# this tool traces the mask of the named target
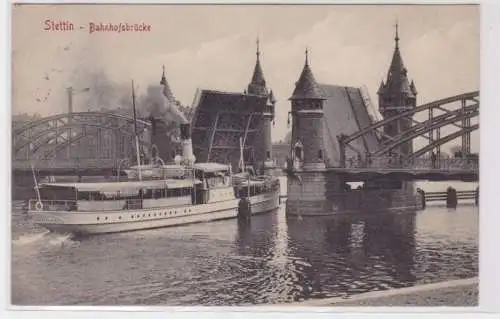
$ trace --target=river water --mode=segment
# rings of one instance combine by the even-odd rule
[[[163,305],[170,306],[276,304],[315,298],[343,296],[366,292],[469,277],[478,275],[478,208],[471,205],[459,206],[455,211],[442,207],[429,207],[424,211],[341,216],[297,219],[286,217],[284,204],[278,211],[254,217],[248,225],[231,220],[169,228],[77,238],[49,233],[35,226],[21,211],[22,202],[13,202],[12,226],[12,265],[11,269],[12,303],[16,305]]]

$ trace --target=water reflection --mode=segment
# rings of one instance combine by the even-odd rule
[[[155,230],[98,236],[79,241],[74,246],[65,238],[31,235],[31,222],[21,223],[20,212],[14,212],[13,219],[15,237],[13,247],[13,302],[24,304],[149,305],[231,305],[274,304],[313,298],[340,296],[409,285],[426,281],[434,282],[477,275],[478,267],[477,236],[478,232],[477,211],[461,207],[453,212],[434,208],[418,212],[354,215],[341,215],[298,219],[294,217],[287,217],[282,206],[281,211],[255,216],[247,223],[231,220]]]
[[[404,286],[413,284],[416,279],[412,272],[414,265],[415,243],[415,213],[389,214],[390,213],[361,216],[348,215],[319,218],[306,218],[302,219],[292,218],[287,218],[288,233],[290,245],[294,247],[294,255],[302,259],[306,265],[303,269],[304,278],[300,281],[304,291],[309,291],[303,297],[325,296],[327,291],[336,291],[335,295]]]

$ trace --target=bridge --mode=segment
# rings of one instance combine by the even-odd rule
[[[338,137],[341,148],[341,154],[342,162],[345,162],[345,148],[355,140],[367,134],[374,133],[381,136],[387,141],[381,144],[378,150],[372,153],[373,156],[379,156],[387,154],[408,141],[416,138],[422,136],[428,139],[429,143],[424,147],[413,152],[412,157],[419,157],[436,149],[436,156],[439,157],[441,153],[441,145],[460,137],[462,138],[462,153],[464,157],[471,153],[471,144],[470,133],[478,129],[480,124],[471,125],[471,118],[478,118],[479,112],[479,90],[442,99],[422,105],[383,120],[377,122],[363,129],[348,136],[342,135]],[[396,136],[390,136],[384,135],[380,129],[392,122],[409,118],[414,124],[407,130],[401,132]],[[459,130],[441,138],[441,128],[451,125],[459,129]],[[413,119],[414,116],[427,111],[428,120],[421,122]],[[458,102],[461,104],[459,108],[454,107]],[[436,116],[436,111],[443,113]]]
[[[118,114],[99,112],[79,112],[50,116],[33,121],[14,125],[12,135],[12,169],[18,173],[31,171],[32,164],[43,175],[50,174],[70,174],[84,171],[88,175],[103,175],[117,169],[126,160],[132,157],[135,152],[134,135],[134,121],[132,117]],[[137,129],[140,133],[141,145],[146,150],[150,148],[150,135],[151,122],[143,120],[137,120]]]
[[[479,117],[479,90],[442,99],[421,105],[392,117],[374,123],[352,134],[338,136],[341,155],[340,165],[327,165],[327,170],[363,179],[379,176],[394,177],[400,179],[456,180],[478,181],[479,167],[479,159],[470,155],[471,145],[470,133],[480,128],[478,123],[472,124],[471,119]],[[120,166],[135,153],[135,146],[133,142],[133,118],[118,114],[98,112],[81,112],[55,115],[15,126],[13,130],[12,150],[13,170],[17,172],[30,172],[32,163],[41,174],[71,174],[81,172],[92,175],[99,175],[119,170]],[[346,148],[356,149],[351,143],[365,135],[374,133],[381,138],[377,149],[367,154],[361,154],[357,157],[346,157]],[[386,136],[382,130],[383,126],[402,118],[411,119],[413,126],[396,136]],[[461,153],[459,158],[444,158],[441,153],[441,145],[461,137]],[[400,145],[414,139],[423,137],[429,142],[408,156],[398,154],[397,149]],[[137,124],[141,137],[141,144],[146,150],[151,146],[149,137],[152,122],[138,119]],[[458,130],[442,136],[440,130],[448,125]],[[423,122],[412,119],[419,114],[424,114],[427,119]],[[430,155],[435,150],[435,159]]]
[[[431,180],[435,181],[448,180],[477,181],[479,177],[479,157],[475,154],[471,154],[471,133],[479,128],[478,118],[479,114],[479,90],[441,99],[415,107],[391,117],[375,122],[360,130],[349,135],[340,134],[337,138],[339,143],[340,161],[339,165],[326,162],[326,171],[333,172],[343,175],[355,180],[367,180],[380,177],[398,180]],[[361,152],[353,145],[356,140],[371,134],[375,134],[380,142],[376,149],[369,152]],[[389,136],[383,133],[383,127],[402,119],[412,121],[412,125],[407,129],[394,136]],[[409,154],[404,155],[398,152],[398,147],[417,138],[426,138],[427,144]],[[461,137],[460,154],[453,154],[458,156],[445,157],[440,150],[443,145]],[[301,172],[301,162],[290,160],[287,164],[287,171]],[[346,157],[348,147],[359,155]],[[455,130],[443,135],[441,130],[450,127]],[[414,120],[415,116],[427,118],[423,121]],[[477,124],[471,121],[477,119]]]

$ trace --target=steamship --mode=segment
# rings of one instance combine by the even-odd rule
[[[28,213],[36,223],[53,232],[85,235],[149,229],[233,218],[249,219],[252,215],[271,211],[279,207],[280,184],[278,178],[270,175],[257,175],[251,170],[242,169],[241,173],[233,174],[231,165],[214,162],[196,162],[193,153],[190,123],[180,123],[182,154],[175,157],[174,164],[167,165],[160,160],[147,165],[142,164],[139,155],[138,139],[136,134],[137,165],[125,170],[128,178],[124,181],[66,183],[60,182],[38,183],[34,173],[36,198],[28,201]]]

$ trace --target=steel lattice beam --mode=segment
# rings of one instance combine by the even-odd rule
[[[478,129],[480,124],[476,124],[469,127],[464,128],[461,130],[448,135],[438,140],[434,141],[435,142],[424,147],[413,153],[414,158],[415,157],[419,157],[435,148],[440,145],[442,145],[459,137],[463,136],[463,135],[474,131]]]
[[[64,149],[73,148],[76,142],[90,136],[88,128],[95,129],[97,136],[93,136],[96,140],[96,151],[100,147],[107,152],[109,147],[114,147],[109,151],[114,154],[118,152],[113,149],[120,146],[119,141],[114,141],[114,135],[125,136],[129,139],[133,134],[132,126],[133,124],[133,118],[126,116],[117,114],[97,112],[82,112],[70,114],[61,114],[40,119],[21,126],[15,129],[13,133],[13,154],[19,159],[19,154],[23,154],[26,159],[41,157],[54,156]],[[152,124],[151,123],[141,120],[136,120],[141,133]],[[68,156],[72,155],[68,151]]]
[[[436,126],[439,122],[449,120],[447,119],[452,119],[462,114],[472,114],[472,116],[477,116],[479,113],[479,105],[476,104],[465,107],[463,110],[462,108],[454,110],[438,116],[434,117],[430,120],[425,121],[411,127],[408,130],[404,131],[397,135],[390,138],[394,141],[398,141],[408,135],[411,135],[413,132],[421,130],[422,128],[429,127],[438,128],[441,126]],[[454,124],[454,122],[446,122],[446,124]],[[466,119],[471,117],[465,117],[459,119]],[[460,126],[460,130],[464,127]],[[430,132],[424,132],[429,133]]]
[[[431,109],[438,108],[444,105],[464,100],[470,100],[478,96],[479,96],[479,91],[471,92],[450,97],[442,99],[422,105],[410,110],[401,113],[373,124],[359,131],[348,136],[344,139],[344,143],[349,143],[354,140],[366,134],[373,132],[374,130],[392,122],[406,117],[410,117],[420,112]]]
[[[447,119],[443,121],[437,121],[431,125],[423,126],[406,135],[395,141],[385,146],[378,150],[373,153],[374,156],[379,156],[388,152],[392,149],[397,147],[421,135],[431,131],[438,128],[448,125],[454,122],[460,121],[465,119],[477,116],[479,113],[477,110],[472,112],[463,114],[463,112],[451,118]],[[435,144],[441,139],[436,139],[431,145],[438,146],[442,144]],[[460,131],[467,132],[464,128]]]

